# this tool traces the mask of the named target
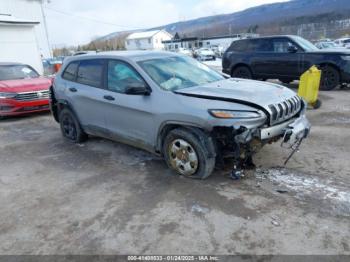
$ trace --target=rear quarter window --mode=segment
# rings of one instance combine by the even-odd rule
[[[245,40],[237,40],[239,41],[234,41],[231,45],[229,49],[229,51],[242,52],[246,51],[246,49],[247,41]]]
[[[230,48],[230,51],[241,52],[254,52],[257,50],[258,40],[259,39],[247,39],[243,40],[240,40],[233,42]]]
[[[64,71],[62,75],[62,77],[63,79],[71,81],[75,81],[76,73],[78,66],[79,63],[77,62],[73,62],[69,64]]]

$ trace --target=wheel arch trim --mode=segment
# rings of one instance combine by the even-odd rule
[[[168,133],[172,130],[178,128],[183,128],[188,130],[195,135],[198,136],[198,130],[201,130],[201,132],[206,132],[206,129],[202,126],[200,126],[197,124],[189,122],[177,121],[166,121],[162,123],[158,129],[156,141],[156,152],[160,152],[161,154],[163,143],[165,138],[167,133]]]

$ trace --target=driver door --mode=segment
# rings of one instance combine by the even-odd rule
[[[128,84],[140,82],[146,84],[144,80],[141,76],[132,66],[125,62],[120,60],[109,60],[107,63],[107,69],[105,75],[106,88],[104,97],[106,105],[106,125],[112,139],[125,142],[131,144],[147,149],[152,148],[152,140],[154,132],[154,125],[152,96],[126,94],[125,91]]]
[[[287,38],[274,38],[273,41],[273,55],[269,58],[272,60],[270,64],[272,65],[273,69],[273,74],[279,77],[284,78],[299,78],[302,70],[301,65],[303,54],[301,50],[290,40]]]

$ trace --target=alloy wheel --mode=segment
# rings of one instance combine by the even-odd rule
[[[63,129],[64,135],[68,138],[72,140],[76,140],[77,136],[77,132],[75,123],[71,116],[67,115],[65,115],[62,120]]]
[[[330,89],[337,85],[337,77],[334,72],[330,70],[327,70],[323,72],[323,85],[326,89]]]

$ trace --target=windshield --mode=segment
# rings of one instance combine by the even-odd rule
[[[154,59],[142,61],[138,63],[142,68],[162,89],[172,91],[191,87],[205,84],[218,81],[225,79],[222,75],[211,69],[205,65],[192,58],[179,56],[180,57],[169,57],[158,59]]]
[[[30,67],[26,65],[1,65],[0,68],[0,81],[9,80],[25,79],[30,78],[35,78],[39,77],[39,75],[35,70]]]
[[[319,50],[316,46],[309,41],[301,37],[296,36],[292,38],[297,42],[295,43],[299,44],[304,50],[305,51],[315,51]]]

